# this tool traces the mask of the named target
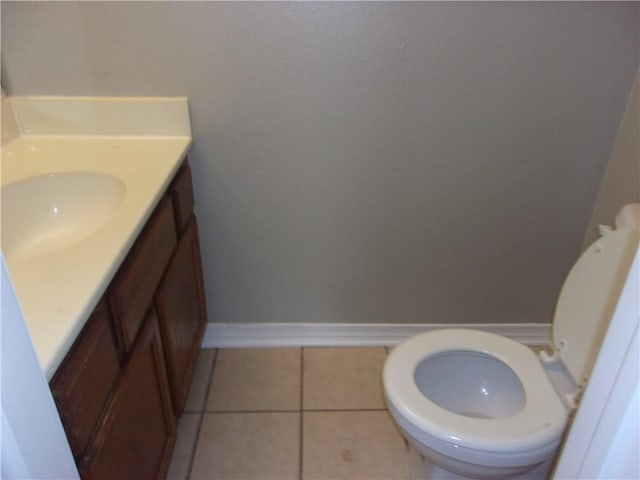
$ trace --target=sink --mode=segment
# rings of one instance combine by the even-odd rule
[[[69,172],[51,173],[30,177],[1,187],[1,207],[2,249],[8,261],[43,256],[73,246],[94,235],[113,218],[124,199],[127,185],[119,178],[108,173],[85,171],[73,171]]]

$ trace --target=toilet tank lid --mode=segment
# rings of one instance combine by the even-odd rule
[[[561,290],[556,307],[553,322],[553,341],[559,356],[577,384],[582,385],[589,376],[630,269],[631,264],[639,243],[639,231],[634,229],[625,228],[609,232],[595,242],[582,254],[569,273]]]

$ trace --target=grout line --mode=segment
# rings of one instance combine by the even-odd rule
[[[304,348],[300,348],[300,388],[299,419],[299,480],[303,480],[304,436],[304,404],[303,406],[304,398]]]
[[[205,414],[214,414],[218,415],[223,414],[249,414],[272,413],[300,413],[300,409],[284,409],[276,410],[272,409],[270,410],[210,410],[202,412]]]
[[[219,349],[214,349],[214,357],[209,378],[207,383],[207,387],[204,402],[202,406],[201,412],[204,414],[206,411],[206,407],[210,393],[211,393],[211,388],[213,381],[214,374],[216,369],[218,358]]]
[[[303,412],[310,413],[320,413],[343,412],[379,412],[388,411],[388,409],[383,407],[379,408],[350,408],[328,409],[309,409],[303,410]]]
[[[300,410],[301,412],[304,408],[304,356],[304,352],[305,348],[301,348],[300,351],[300,406]]]
[[[211,369],[207,383],[206,391],[204,401],[204,403],[202,404],[200,412],[204,414],[206,411],[206,407],[211,390],[211,386],[213,382],[213,378],[215,370],[217,365],[218,355],[219,349],[214,349],[214,356],[212,364]]]
[[[299,391],[299,407],[295,409],[271,410],[207,410],[207,403],[212,390],[214,373],[216,369],[218,360],[219,349],[214,349],[214,355],[213,362],[207,384],[204,403],[197,412],[192,413],[199,413],[201,417],[196,434],[196,440],[192,451],[188,469],[188,478],[190,478],[192,473],[196,453],[205,415],[210,414],[223,414],[278,413],[297,413],[299,420],[299,464],[298,479],[303,480],[304,468],[304,421],[305,413],[372,412],[388,412],[387,407],[365,408],[312,408],[306,409],[304,405],[304,359],[305,347],[300,347],[300,365],[299,378],[300,382]],[[387,356],[389,353],[389,347],[384,347]]]
[[[196,440],[192,451],[187,474],[187,479],[190,479],[193,467],[195,456],[198,446],[199,439],[206,410],[206,406],[211,388],[211,386],[213,379],[213,374],[215,370],[217,361],[218,349],[214,349],[214,357],[209,378],[207,382],[207,386],[203,405],[202,405],[200,413],[200,421],[197,429],[196,436]]]
[[[372,407],[370,408],[321,408],[299,409],[280,409],[258,410],[206,410],[202,412],[192,412],[190,413],[215,414],[245,414],[268,413],[293,413],[316,412],[366,412],[387,411],[387,407]]]

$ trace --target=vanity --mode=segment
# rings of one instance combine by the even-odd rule
[[[82,479],[162,478],[166,475],[175,442],[177,421],[184,409],[207,320],[191,172],[186,154],[192,144],[186,99],[16,99],[12,106],[15,123],[13,137],[7,139],[3,128],[2,177],[3,221],[2,246],[32,340],[51,390]]]

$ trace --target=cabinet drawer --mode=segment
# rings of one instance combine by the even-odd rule
[[[84,450],[95,426],[106,405],[120,371],[119,356],[112,329],[110,312],[106,300],[102,299],[85,325],[73,346],[52,379],[50,385],[74,455],[78,459]]]
[[[100,426],[79,466],[82,478],[88,480],[142,479],[164,478],[168,467],[176,435],[176,420],[172,410],[162,345],[155,312],[153,308],[148,312],[143,326],[125,367],[110,404]]]
[[[171,187],[171,193],[175,215],[177,228],[180,235],[184,232],[194,208],[194,196],[192,186],[192,177],[190,167],[186,161],[176,175]]]
[[[109,299],[120,344],[124,351],[130,351],[134,340],[144,318],[145,313],[151,303],[155,291],[167,266],[177,242],[173,211],[171,201],[165,196],[161,201],[134,245],[130,253],[118,272],[110,290]]]

